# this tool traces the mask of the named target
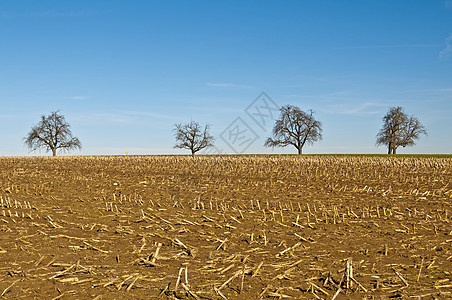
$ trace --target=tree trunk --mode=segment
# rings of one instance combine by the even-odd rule
[[[191,155],[194,156],[195,156],[195,152],[192,148],[191,150]]]
[[[298,149],[298,154],[301,155],[302,153],[302,146],[299,146]]]
[[[394,154],[396,154],[396,149],[398,148],[394,147],[393,148],[392,154],[396,155]]]
[[[391,154],[392,150],[392,143],[389,143],[388,146],[388,154]]]
[[[57,149],[55,148],[53,148],[52,151],[52,155],[55,156],[56,156]]]

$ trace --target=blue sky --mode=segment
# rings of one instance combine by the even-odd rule
[[[271,134],[272,123],[268,120],[262,127],[246,111],[246,107],[262,107],[262,97],[271,97],[265,101],[279,105],[292,104],[304,110],[313,109],[323,125],[323,140],[305,148],[304,153],[386,153],[385,147],[375,147],[375,137],[382,124],[381,119],[390,106],[403,106],[408,114],[417,116],[428,129],[429,135],[422,138],[414,148],[400,149],[399,153],[452,153],[452,4],[452,0],[398,1],[389,0],[247,1],[150,1],[44,1],[0,0],[0,136],[1,140],[0,155],[45,155],[45,151],[32,153],[25,148],[23,140],[32,125],[37,123],[41,115],[59,109],[72,126],[72,133],[81,140],[84,148],[71,154],[156,154],[189,153],[174,148],[173,124],[192,120],[212,124],[211,133],[217,138],[215,151],[226,153],[296,153],[296,148],[274,149],[263,148],[263,142]],[[232,127],[247,135],[242,145],[233,145],[229,132]]]

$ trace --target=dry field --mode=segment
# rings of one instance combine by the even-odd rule
[[[225,156],[221,157],[155,156],[121,157],[58,157],[0,158],[0,299],[313,299],[452,299],[452,158],[312,156]]]

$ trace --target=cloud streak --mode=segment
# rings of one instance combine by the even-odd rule
[[[416,93],[433,94],[451,94],[452,92],[452,88],[437,88],[433,89],[427,89],[413,90],[409,90],[404,93],[411,93],[415,92]]]
[[[92,16],[93,14],[92,12],[86,11],[63,11],[53,10],[49,10],[47,11],[39,11],[23,12],[17,13],[19,12],[0,11],[0,17],[8,18],[25,17],[35,17],[39,18],[46,17],[81,17]]]
[[[215,87],[230,88],[228,87],[237,88],[255,88],[254,86],[244,85],[232,83],[207,83],[204,85],[211,87]]]
[[[338,47],[338,49],[382,49],[401,48],[431,48],[438,47],[441,45],[435,44],[394,44],[392,45],[362,45],[352,46]]]
[[[370,102],[363,102],[365,103],[345,104],[340,104],[330,105],[328,111],[331,112],[341,114],[356,115],[360,115],[377,114],[381,113],[381,109],[378,108],[382,107],[386,105]]]
[[[439,55],[441,59],[447,59],[451,57],[452,55],[452,32],[445,40],[446,45],[444,49],[439,53]]]
[[[113,110],[108,112],[95,112],[81,115],[79,114],[73,116],[72,119],[78,122],[86,124],[100,124],[98,123],[107,124],[132,124],[142,122],[143,118],[150,118],[170,120],[178,120],[179,118],[170,115],[166,115],[148,112],[130,111],[119,111]]]
[[[85,100],[89,98],[85,96],[74,96],[72,97],[71,98],[71,99],[76,100]]]
[[[178,117],[169,115],[160,114],[148,112],[130,111],[123,111],[119,112],[118,110],[118,113],[122,113],[126,115],[133,116],[137,116],[152,117],[162,119],[178,120]]]

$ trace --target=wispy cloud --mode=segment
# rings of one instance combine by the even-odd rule
[[[452,94],[452,88],[435,88],[433,89],[428,89],[410,90],[404,92],[406,93],[415,93],[434,94]]]
[[[329,105],[327,110],[332,113],[345,114],[355,115],[372,114],[378,114],[382,112],[381,108],[387,106],[381,103],[367,102],[362,103],[345,103]]]
[[[126,115],[133,116],[137,116],[152,117],[162,119],[166,119],[177,120],[178,118],[178,117],[170,115],[161,114],[149,112],[131,111],[120,111],[122,112],[117,111],[117,113],[122,113]]]
[[[103,124],[120,123],[122,124],[133,123],[134,119],[128,115],[119,113],[111,112],[94,112],[96,113],[75,114],[70,118],[73,120],[85,124],[96,124],[100,123]]]
[[[435,44],[393,44],[391,45],[360,45],[352,46],[338,47],[338,49],[382,49],[401,48],[429,48],[438,47],[441,45]]]
[[[154,113],[150,112],[128,111],[123,111],[111,110],[113,111],[99,112],[95,112],[83,115],[79,114],[72,116],[72,120],[86,124],[96,124],[100,123],[104,124],[108,123],[125,124],[142,123],[144,118],[164,119],[169,120],[178,120],[178,118],[174,116]]]
[[[256,88],[253,86],[246,85],[231,83],[207,83],[204,85],[211,87],[219,87],[226,88],[230,87],[237,88]]]
[[[18,117],[20,116],[16,114],[0,114],[0,119],[4,120],[7,119],[12,119],[17,120],[22,119],[23,116]]]
[[[309,99],[317,101],[329,101],[331,102],[336,101],[336,102],[340,101],[344,102],[345,101],[353,102],[358,101],[358,99],[355,93],[359,93],[359,90],[353,89],[348,89],[344,90],[338,90],[322,93],[297,94],[290,94],[284,95],[285,98],[292,99],[297,99],[295,98],[304,99]]]
[[[64,11],[52,10],[49,10],[45,11],[36,11],[20,12],[0,11],[0,17],[8,18],[25,17],[39,17],[37,18],[46,17],[79,17],[92,16],[94,12],[88,11]]]
[[[221,113],[234,113],[236,114],[244,112],[242,107],[232,107],[234,106],[229,107],[219,106],[215,107],[211,107],[191,106],[189,109],[193,111],[199,111],[209,113],[210,116],[210,114]]]
[[[172,147],[164,148],[155,148],[133,147],[97,147],[95,148],[89,148],[81,151],[85,152],[90,155],[126,155],[126,151],[128,155],[139,155],[160,154],[178,154],[178,151],[173,149]]]
[[[356,153],[373,153],[377,152],[376,149],[379,149],[375,146],[368,146],[350,145],[346,146],[342,145],[327,146],[317,145],[314,149],[310,150],[313,153],[332,153],[336,154],[341,153],[351,154]]]
[[[444,49],[439,53],[439,57],[443,59],[447,59],[451,57],[452,55],[452,32],[445,40],[446,45]]]
[[[72,97],[71,98],[71,99],[76,100],[85,100],[89,98],[85,96],[74,96]]]

